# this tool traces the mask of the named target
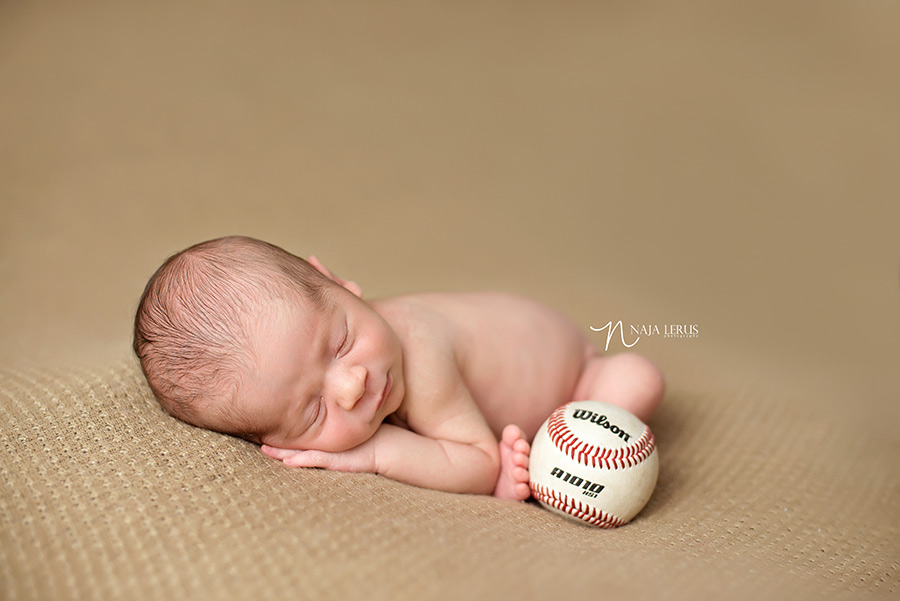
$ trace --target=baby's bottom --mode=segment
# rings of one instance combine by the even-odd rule
[[[643,421],[647,421],[657,409],[665,393],[665,383],[662,374],[653,363],[641,356],[633,353],[623,353],[609,356],[597,355],[588,359],[576,386],[572,400],[593,400],[609,402],[622,407],[634,414]],[[530,493],[528,485],[528,458],[530,451],[526,433],[516,425],[508,425],[504,430],[500,443],[501,469],[494,495],[503,498],[518,500],[526,500]]]

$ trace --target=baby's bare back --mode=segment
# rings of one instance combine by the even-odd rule
[[[397,298],[392,301],[406,304],[414,315],[427,321],[449,338],[458,368],[469,391],[497,437],[508,423],[520,426],[528,438],[532,438],[540,425],[556,407],[571,400],[587,356],[594,352],[585,335],[568,319],[552,309],[529,299],[502,293],[463,293],[459,294],[428,294]]]

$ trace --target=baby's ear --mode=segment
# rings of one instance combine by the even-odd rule
[[[361,288],[356,282],[342,279],[332,272],[319,261],[316,257],[311,255],[306,261],[326,277],[342,286],[358,297],[362,299],[362,293]]]

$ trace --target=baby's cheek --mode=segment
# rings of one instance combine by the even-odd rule
[[[316,449],[331,452],[344,452],[359,446],[372,438],[380,425],[377,427],[366,424],[351,425],[343,424],[342,426],[334,425],[330,425],[330,430],[327,434],[317,441],[320,446]]]

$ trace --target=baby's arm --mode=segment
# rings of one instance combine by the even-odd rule
[[[497,440],[471,395],[454,362],[435,345],[425,345],[417,354],[416,376],[405,379],[406,389],[403,418],[409,429],[383,423],[373,437],[356,447],[343,452],[303,451],[282,450],[264,446],[263,452],[292,466],[325,468],[334,470],[378,473],[402,482],[422,487],[451,492],[491,494],[497,482],[500,466],[500,452]]]
[[[287,451],[264,447],[263,452],[293,466],[318,467],[341,471],[374,472],[411,485],[452,492],[490,494],[494,491],[500,469],[500,450],[497,440],[471,395],[457,364],[453,341],[455,337],[448,321],[417,305],[407,309],[416,315],[401,328],[404,354],[404,399],[398,414],[405,428],[390,424],[382,424],[372,438],[352,449],[336,453],[316,451]]]
[[[265,445],[263,451],[270,456],[283,460],[286,465],[300,467],[317,467],[340,471],[377,473],[398,481],[426,488],[461,493],[490,494],[494,490],[499,470],[499,453],[497,443],[492,439],[472,443],[430,438],[394,425],[383,424],[372,438],[355,448],[335,453],[312,450],[304,451],[279,449]]]

